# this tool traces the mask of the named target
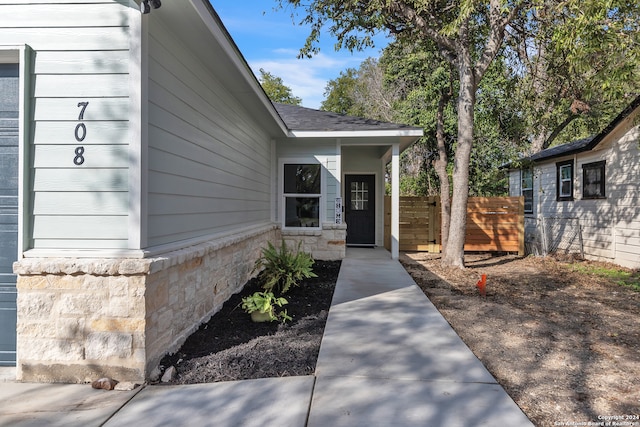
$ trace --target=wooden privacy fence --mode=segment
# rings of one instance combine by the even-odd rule
[[[474,251],[516,252],[520,255],[524,255],[524,197],[470,197],[467,206],[467,216],[466,233],[464,251]],[[399,240],[399,250],[404,251],[417,251],[440,252],[441,248],[441,220],[440,216],[441,208],[439,197],[400,197]],[[390,250],[391,242],[391,200],[390,196],[385,196],[384,212],[385,216],[385,228],[384,243],[386,248]]]

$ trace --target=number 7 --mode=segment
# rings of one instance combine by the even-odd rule
[[[85,110],[87,107],[89,103],[88,101],[84,102],[80,102],[78,103],[78,107],[82,107],[81,111],[79,115],[79,119],[77,120],[83,120]]]

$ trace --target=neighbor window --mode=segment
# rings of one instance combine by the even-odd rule
[[[533,174],[531,169],[524,169],[520,172],[522,173],[521,188],[522,196],[524,196],[524,213],[533,213]]]
[[[594,199],[605,198],[605,161],[593,162],[595,163],[584,164],[582,168],[583,170],[583,199]]]
[[[321,172],[321,168],[319,164],[284,164],[284,223],[285,227],[320,227]]]
[[[573,200],[573,161],[567,161],[565,162],[561,162],[556,164],[557,168],[557,201],[569,201]]]

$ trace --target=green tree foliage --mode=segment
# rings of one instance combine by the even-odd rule
[[[640,92],[640,3],[635,0],[586,0],[544,1],[540,0],[530,13],[519,18],[509,29],[508,52],[512,54],[511,63],[520,67],[517,71],[522,80],[512,95],[520,99],[523,113],[530,129],[531,153],[552,146],[597,133],[603,124],[608,122]]]
[[[292,91],[289,87],[285,85],[282,79],[261,68],[259,71],[260,73],[259,81],[263,89],[271,101],[281,103],[295,105],[301,105],[302,99],[293,95]]]
[[[328,81],[324,94],[325,98],[321,105],[321,110],[334,112],[345,115],[357,115],[355,108],[355,102],[353,94],[355,86],[357,83],[357,70],[352,67],[340,72],[339,76],[335,79]]]

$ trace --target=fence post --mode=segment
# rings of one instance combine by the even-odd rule
[[[520,196],[518,206],[518,240],[519,244],[518,255],[523,257],[525,254],[525,237],[524,214],[524,196]]]

